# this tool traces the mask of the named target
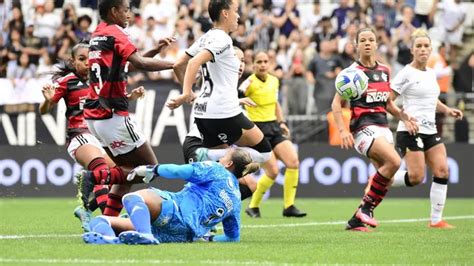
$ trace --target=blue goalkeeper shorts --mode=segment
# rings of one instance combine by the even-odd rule
[[[194,233],[190,230],[184,221],[178,206],[173,198],[174,198],[174,193],[157,189],[155,188],[149,188],[156,193],[163,199],[161,208],[161,212],[159,216],[152,224],[152,232],[156,239],[157,239],[162,243],[185,242],[192,242],[194,237]]]

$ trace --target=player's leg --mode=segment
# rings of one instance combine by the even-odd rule
[[[430,192],[431,210],[431,221],[430,226],[440,228],[453,228],[453,226],[442,220],[442,216],[446,200],[449,174],[449,171],[447,163],[447,154],[445,146],[442,142],[428,149],[425,153],[427,163],[433,174],[433,178]]]
[[[283,188],[284,192],[284,205],[283,216],[290,217],[302,217],[306,216],[306,213],[302,212],[294,206],[296,194],[299,178],[299,162],[298,155],[291,141],[285,139],[277,144],[275,146],[273,150],[277,158],[281,160],[285,164],[286,168],[284,178],[284,184]]]
[[[257,183],[257,187],[253,195],[248,208],[245,211],[250,217],[257,218],[261,217],[259,207],[264,195],[270,188],[274,183],[279,171],[276,158],[274,154],[272,153],[270,160],[269,160],[263,164],[264,174],[260,178]]]
[[[159,244],[158,240],[152,235],[152,222],[158,218],[161,212],[162,198],[154,191],[150,189],[146,189],[131,193],[126,194],[123,198],[123,204],[129,215],[135,229],[136,230],[122,232],[119,236],[121,241],[127,244]]]
[[[90,224],[91,228],[91,232],[85,233],[82,237],[84,242],[90,244],[119,244],[121,243],[117,235],[118,234],[124,231],[134,230],[134,227],[130,219],[115,217],[101,216],[97,216],[91,220]]]
[[[391,187],[398,187],[402,186],[411,187],[420,184],[423,180],[425,173],[425,166],[424,143],[421,135],[412,136],[407,132],[397,132],[396,143],[397,149],[404,160],[405,158],[406,166],[407,170],[398,170],[394,176],[393,181]]]

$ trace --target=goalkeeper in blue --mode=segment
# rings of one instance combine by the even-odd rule
[[[99,216],[90,221],[91,232],[83,234],[83,241],[89,244],[154,244],[174,242],[190,242],[205,237],[208,241],[227,242],[240,242],[240,220],[241,196],[239,190],[238,179],[259,169],[259,164],[253,163],[250,154],[241,148],[230,149],[228,153],[217,162],[208,161],[184,165],[166,164],[151,166],[140,166],[131,171],[127,179],[133,180],[137,175],[143,177],[143,182],[148,183],[156,177],[161,177],[169,179],[183,179],[188,182],[181,191],[175,193],[154,188],[149,188],[126,194],[123,198],[123,204],[130,218],[124,218],[104,216]],[[222,221],[224,234],[206,237],[211,228]]]

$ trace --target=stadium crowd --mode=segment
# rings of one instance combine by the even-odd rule
[[[354,37],[358,29],[369,26],[376,30],[378,38],[377,60],[392,67],[392,76],[411,60],[409,37],[416,28],[421,27],[428,29],[436,49],[428,65],[436,70],[443,98],[451,89],[461,93],[473,92],[472,80],[464,77],[473,73],[474,57],[472,50],[466,52],[463,46],[463,33],[467,23],[466,5],[458,0],[401,0],[342,0],[338,1],[280,0],[241,0],[239,29],[231,34],[235,45],[243,50],[246,66],[241,80],[245,80],[253,71],[253,55],[259,51],[267,51],[270,62],[270,72],[280,79],[282,86],[280,98],[284,112],[289,115],[324,115],[329,112],[334,90],[334,81],[338,72],[352,63],[355,55]],[[97,0],[42,0],[10,1],[0,0],[0,24],[3,29],[0,38],[0,84],[3,96],[0,100],[0,105],[34,104],[42,101],[41,87],[51,79],[50,73],[58,61],[70,58],[72,47],[81,40],[88,39],[98,23]],[[147,51],[156,46],[159,40],[172,35],[177,40],[167,49],[160,52],[156,57],[173,62],[200,36],[213,27],[207,9],[208,0],[132,0],[131,4],[132,16],[127,29],[132,41],[140,51]],[[133,85],[144,80],[176,79],[172,70],[156,72],[130,72],[128,84]],[[437,120],[443,122],[442,116]]]

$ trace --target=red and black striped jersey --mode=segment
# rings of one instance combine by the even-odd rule
[[[363,71],[367,76],[369,78],[368,87],[366,91],[361,98],[353,101],[351,101],[351,119],[350,126],[351,132],[353,132],[370,125],[388,126],[386,107],[391,91],[390,84],[390,71],[388,67],[377,62],[374,68],[370,68],[363,66],[360,62],[356,61],[349,67],[354,67]]]
[[[52,101],[56,103],[63,97],[67,108],[66,115],[68,121],[67,126],[67,138],[70,139],[77,135],[89,131],[83,115],[83,106],[89,91],[89,85],[87,81],[80,78],[73,73],[71,73],[59,79],[55,82],[56,88],[54,96],[52,97]]]
[[[89,94],[84,107],[84,114],[86,119],[106,119],[112,117],[113,113],[124,116],[128,116],[128,106],[126,86],[127,84],[127,60],[130,55],[137,51],[128,34],[119,26],[115,24],[108,24],[103,22],[98,25],[91,38],[89,52],[90,87]]]

